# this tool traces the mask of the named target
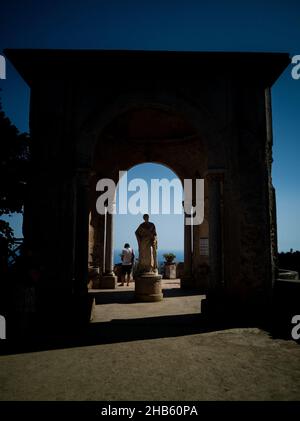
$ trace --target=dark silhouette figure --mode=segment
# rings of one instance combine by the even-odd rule
[[[127,275],[127,286],[130,286],[129,285],[131,274],[132,269],[134,261],[134,252],[133,250],[128,243],[125,243],[121,256],[122,263],[121,272],[121,285],[123,286],[125,282]]]

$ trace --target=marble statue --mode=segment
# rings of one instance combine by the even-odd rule
[[[138,273],[150,273],[148,272],[156,273],[158,272],[157,267],[157,237],[156,228],[154,224],[149,221],[149,214],[143,215],[144,222],[141,224],[139,226],[135,233],[137,239],[139,250],[139,258],[137,270]]]

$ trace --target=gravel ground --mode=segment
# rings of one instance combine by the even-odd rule
[[[292,340],[273,339],[267,332],[256,328],[241,328],[218,330],[197,330],[201,296],[195,294],[185,295],[176,283],[165,283],[165,299],[160,303],[136,303],[132,300],[133,286],[113,291],[106,291],[107,297],[100,292],[91,327],[93,331],[93,342],[74,343],[68,348],[61,344],[54,349],[0,356],[0,401],[37,401],[41,400],[60,401],[83,401],[156,400],[163,401],[196,400],[300,400],[300,346]],[[191,322],[196,330],[189,330],[183,327]],[[109,336],[115,327],[117,337]],[[180,327],[178,321],[183,320]]]

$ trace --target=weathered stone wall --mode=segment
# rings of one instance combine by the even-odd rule
[[[234,297],[238,296],[242,306],[244,302],[262,303],[267,299],[271,286],[270,233],[269,207],[268,176],[266,154],[266,128],[264,91],[261,87],[239,85],[235,93],[235,117],[232,130],[233,135],[228,143],[231,147],[231,152],[227,159],[227,174],[224,185],[224,233],[225,281],[228,287],[228,293]]]
[[[33,144],[32,150],[33,164],[31,179],[28,186],[28,195],[25,206],[24,230],[25,238],[31,248],[38,253],[44,270],[43,283],[48,288],[72,289],[73,267],[73,254],[75,206],[74,173],[71,163],[72,149],[68,141],[70,108],[67,91],[62,84],[47,81],[47,83],[36,82],[31,91],[30,128]]]
[[[31,128],[34,144],[35,171],[33,175],[33,200],[28,203],[26,213],[33,215],[37,212],[43,213],[43,219],[27,216],[28,226],[27,232],[35,245],[42,243],[40,250],[44,256],[48,278],[69,286],[76,274],[76,253],[80,253],[80,247],[73,246],[80,230],[76,217],[80,203],[76,202],[76,175],[78,169],[117,180],[119,170],[126,170],[137,164],[145,162],[157,162],[169,166],[181,179],[192,178],[197,174],[203,177],[207,170],[223,169],[222,196],[223,248],[224,282],[227,292],[241,301],[264,296],[270,285],[271,268],[270,243],[269,180],[266,153],[266,127],[264,90],[258,86],[245,86],[221,77],[198,82],[159,82],[139,81],[109,85],[100,82],[76,81],[73,85],[47,81],[47,85],[39,84],[32,89],[31,118]],[[141,117],[149,125],[156,120],[156,125],[147,131],[141,123]],[[194,274],[201,261],[197,255],[194,266]],[[155,139],[155,126],[160,135]],[[176,129],[180,136],[176,139]]]

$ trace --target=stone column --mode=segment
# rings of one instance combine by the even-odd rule
[[[94,258],[95,266],[99,268],[99,272],[100,274],[104,273],[104,250],[103,252],[105,238],[104,235],[105,234],[104,229],[104,215],[98,215],[98,213],[95,217],[94,232]]]
[[[85,169],[78,169],[76,176],[76,210],[75,233],[75,250],[74,291],[77,294],[81,294],[87,292],[88,274],[88,256],[89,246],[88,242],[89,234],[89,172]]]
[[[89,268],[92,269],[94,266],[94,257],[95,237],[95,221],[91,211],[89,218],[89,261],[88,259],[89,264]]]
[[[114,273],[114,214],[113,214],[115,207],[115,203],[112,203],[111,207],[107,208],[106,217],[106,224],[105,259],[105,269],[104,274],[101,280],[100,285],[101,288],[106,288],[110,289],[112,288],[116,288],[117,284],[117,277]]]
[[[192,230],[192,226],[186,222],[191,219],[191,213],[185,211],[192,209],[192,204],[185,207],[184,212],[185,217],[184,218],[184,274],[181,280],[181,287],[186,288],[191,286],[192,280],[192,236],[191,238]]]
[[[114,275],[114,261],[113,257],[114,247],[114,218],[113,214],[108,211],[107,214],[107,225],[106,240],[106,244],[105,265],[105,275]]]
[[[102,275],[106,274],[105,273],[105,269],[106,265],[105,266],[106,250],[106,244],[107,226],[107,207],[105,207],[105,213],[103,216],[103,235],[102,240],[103,238],[103,243],[102,252],[100,257],[101,259]]]
[[[266,157],[268,172],[268,180],[269,202],[270,233],[271,252],[272,278],[272,286],[274,286],[275,280],[278,275],[278,249],[277,228],[276,205],[276,192],[272,180],[272,164],[273,160],[272,153],[273,142],[272,119],[272,114],[271,95],[270,88],[265,89],[265,97],[266,119]],[[271,290],[271,286],[269,288],[268,294]]]
[[[192,230],[193,228],[193,237],[192,241],[193,245],[192,260],[192,274],[195,286],[199,284],[199,275],[200,255],[200,235],[201,225],[197,224],[198,225],[193,225]]]
[[[89,278],[90,284],[92,283],[93,288],[99,288],[99,274],[103,275],[100,271],[100,265],[102,272],[103,263],[100,257],[100,243],[101,239],[100,234],[100,217],[103,215],[99,215],[94,208],[91,212],[89,228]]]
[[[193,226],[193,267],[198,264],[200,263],[200,235],[201,225],[198,224]]]
[[[210,276],[210,285],[209,287],[210,291],[220,291],[224,285],[223,272],[223,255],[222,216],[222,205],[221,201],[222,187],[224,172],[223,170],[213,170],[207,173],[207,177],[209,189],[209,254]]]

